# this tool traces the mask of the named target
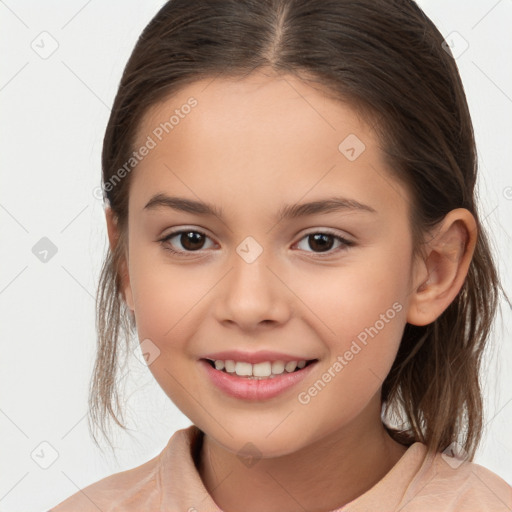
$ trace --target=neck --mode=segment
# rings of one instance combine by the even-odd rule
[[[334,510],[350,502],[371,488],[388,473],[408,448],[394,441],[388,434],[380,420],[380,405],[378,415],[371,415],[378,420],[368,429],[368,414],[296,452],[279,457],[259,459],[256,464],[248,467],[241,463],[236,453],[227,450],[205,434],[200,452],[198,470],[205,486],[217,506],[225,512],[261,512],[299,512],[307,511],[326,512]]]

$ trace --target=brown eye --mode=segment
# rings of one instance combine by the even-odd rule
[[[308,235],[308,239],[309,245],[312,249],[318,250],[322,252],[331,249],[334,243],[334,238],[332,235],[319,233],[317,234]]]
[[[186,257],[186,253],[195,252],[204,249],[205,241],[210,238],[205,233],[195,230],[179,230],[171,233],[159,241],[163,244],[165,249],[177,254],[183,253]],[[170,241],[174,239],[177,240],[172,243]]]
[[[316,232],[305,235],[299,244],[304,240],[306,240],[306,245],[313,251],[308,251],[304,248],[301,248],[307,252],[320,253],[332,253],[337,251],[331,251],[331,250],[337,241],[339,250],[343,250],[352,245],[354,243],[338,235],[328,232]]]
[[[202,248],[204,244],[205,238],[202,233],[191,231],[186,232],[182,232],[179,236],[179,240],[183,247],[187,250],[194,251]]]

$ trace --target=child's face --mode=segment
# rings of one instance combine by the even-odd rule
[[[133,171],[129,203],[129,282],[125,289],[127,304],[134,309],[139,338],[158,346],[159,356],[150,355],[150,369],[165,392],[192,422],[229,450],[236,452],[250,440],[265,457],[291,453],[329,435],[344,435],[355,431],[380,429],[380,389],[396,355],[406,320],[414,271],[407,191],[387,172],[376,136],[347,105],[334,101],[292,76],[276,80],[259,74],[241,80],[211,79],[198,82],[148,112],[140,127],[136,149],[146,144],[150,149]],[[200,359],[209,354],[227,350],[280,352],[318,361],[301,382],[272,398],[250,400],[229,396],[212,383]],[[344,209],[276,221],[283,206],[325,200],[336,196],[356,201],[376,210]],[[156,193],[210,203],[222,212],[222,218],[166,208],[144,209]],[[190,257],[172,255],[159,240],[178,229],[203,232],[208,238],[174,236],[164,243]],[[347,247],[331,236],[316,239],[311,235],[328,232],[354,243]],[[173,128],[166,133],[160,125],[174,114]],[[198,105],[182,108],[192,96]]]

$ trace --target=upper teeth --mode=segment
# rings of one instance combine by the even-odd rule
[[[279,361],[270,362],[270,361],[253,364],[246,362],[236,362],[232,360],[214,360],[216,370],[224,370],[229,373],[235,373],[239,376],[246,376],[267,377],[272,374],[277,375],[282,374],[284,371],[291,372],[295,371],[297,367],[301,369],[306,365],[306,360],[285,362]]]

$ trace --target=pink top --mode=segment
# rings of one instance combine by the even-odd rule
[[[333,512],[389,512],[393,511],[410,512],[512,512],[512,487],[499,476],[482,466],[471,462],[450,458],[440,453],[426,457],[426,445],[418,442],[412,444],[386,476],[366,492],[349,503]],[[160,454],[142,465],[135,468],[114,474],[92,484],[63,501],[49,512],[182,512],[221,512],[204,486],[195,464],[203,433],[194,424],[187,428],[176,431]]]

